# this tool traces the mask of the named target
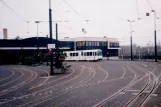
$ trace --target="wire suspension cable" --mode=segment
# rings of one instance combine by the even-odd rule
[[[147,0],[146,0],[151,9],[152,11],[153,9],[153,8],[149,1]]]
[[[136,31],[140,20],[138,19],[134,29],[135,33]]]
[[[27,20],[25,19],[15,11],[6,3],[2,0],[0,0],[3,4],[7,7],[14,13],[24,21],[27,22]]]
[[[139,11],[138,4],[138,0],[136,0],[137,12],[138,20],[140,18],[139,15]]]
[[[64,0],[61,0],[65,3],[77,14],[84,20],[85,20],[82,15],[73,8],[69,3]]]

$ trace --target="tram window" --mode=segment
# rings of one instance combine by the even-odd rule
[[[78,53],[76,53],[76,56],[78,56]]]
[[[103,55],[102,54],[101,50],[100,52],[99,50],[99,56]]]
[[[88,53],[84,52],[84,56],[87,56],[87,54]]]
[[[95,51],[95,56],[97,56],[96,53]]]
[[[90,56],[92,56],[92,52],[90,52]]]
[[[64,56],[67,56],[66,52],[65,54],[64,52]]]
[[[90,56],[90,52],[87,52],[87,56]]]
[[[73,53],[73,56],[75,56],[75,53]]]
[[[96,56],[98,56],[98,52],[96,52]]]
[[[81,56],[83,56],[83,52],[81,52]]]
[[[95,56],[95,52],[93,52],[93,56]]]
[[[70,53],[70,56],[72,56],[72,53]]]

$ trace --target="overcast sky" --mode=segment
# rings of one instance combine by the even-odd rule
[[[59,29],[59,39],[66,37],[84,37],[84,33],[82,32],[82,28],[85,28],[87,32],[86,35],[88,37],[102,37],[106,36],[110,38],[120,38],[122,44],[129,44],[130,34],[130,23],[126,20],[136,20],[132,24],[133,36],[133,43],[140,45],[146,45],[150,40],[153,45],[154,37],[154,15],[151,11],[151,9],[146,0],[137,0],[138,8],[138,13],[137,10],[136,0],[52,0],[52,7],[53,21],[63,21],[58,23]],[[0,38],[3,38],[2,28],[8,28],[8,38],[15,38],[18,34],[21,38],[25,38],[37,36],[37,27],[34,21],[44,21],[39,24],[39,36],[44,36],[49,34],[49,23],[47,22],[49,18],[48,13],[48,0],[2,0],[9,6],[23,18],[21,18],[12,11],[5,5],[0,1]],[[161,17],[161,0],[149,0],[149,2],[153,8],[157,13],[157,17]],[[158,45],[161,40],[161,31],[157,31]],[[157,21],[157,30],[161,30],[161,19]],[[53,35],[55,39],[55,23],[53,23]],[[150,16],[146,17],[146,13],[149,12]],[[30,21],[27,25],[26,21]],[[141,18],[138,22],[138,17]],[[87,23],[86,20],[90,20]],[[72,9],[74,7],[75,11]],[[64,3],[67,2],[68,4]]]

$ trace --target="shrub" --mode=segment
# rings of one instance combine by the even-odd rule
[[[34,57],[25,57],[24,62],[23,60],[23,64],[28,65],[36,64],[36,61]]]

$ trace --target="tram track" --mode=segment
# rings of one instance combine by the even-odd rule
[[[51,92],[53,91],[51,91],[52,89],[51,88],[61,85],[63,85],[63,84],[68,82],[81,76],[85,68],[86,67],[83,67],[81,73],[80,73],[72,78],[66,81],[61,83],[54,86],[53,86],[46,88],[43,89],[30,94],[24,95],[11,100],[6,101],[1,103],[2,104],[8,103],[15,100],[20,100],[26,97],[32,96],[33,95],[43,93],[41,92],[46,91],[50,89]],[[55,93],[56,94],[61,95],[62,92],[68,90],[69,89],[72,88],[71,85],[68,87],[68,89],[66,88],[58,91],[58,92]],[[52,94],[50,95],[46,95],[44,98],[46,98],[52,96],[54,93],[51,93]],[[37,98],[36,100],[31,100],[31,102],[37,101]],[[38,98],[38,99],[42,99],[42,98]],[[26,102],[25,104],[27,104]]]
[[[8,79],[14,76],[15,72],[11,70],[4,68],[2,68],[11,72],[11,75],[8,76],[2,79],[0,79],[0,82]]]
[[[11,106],[11,105],[19,107],[24,107],[31,106],[29,107],[37,106],[35,107],[44,106],[58,106],[60,107],[65,105],[70,106],[75,103],[78,106],[83,103],[84,99],[84,105],[88,106],[92,106],[95,102],[99,102],[94,107],[113,106],[120,106],[129,107],[134,106],[141,107],[145,105],[149,98],[150,99],[157,87],[161,81],[158,81],[159,78],[156,78],[156,72],[154,72],[156,68],[154,65],[154,67],[145,63],[146,64],[139,64],[131,62],[127,64],[121,63],[116,69],[106,68],[108,67],[101,68],[102,65],[98,64],[86,64],[86,66],[81,66],[81,65],[74,67],[72,71],[70,72],[71,76],[64,75],[61,80],[61,75],[54,78],[54,76],[50,78],[50,80],[43,82],[45,78],[40,78],[31,83],[26,86],[19,89],[20,91],[27,87],[27,91],[23,91],[24,95],[16,93],[14,97],[5,99],[7,96],[1,97],[2,99],[0,103],[0,106]],[[46,73],[45,69],[40,72],[39,66],[37,70],[31,73],[38,73],[39,71],[40,77],[45,71]],[[119,68],[119,73],[112,73]],[[29,88],[35,85],[36,87],[30,90]],[[27,69],[28,67],[24,68],[30,72],[31,69]],[[28,81],[31,78],[27,77],[28,79],[23,78]],[[76,69],[80,72],[74,73]],[[21,85],[25,85],[23,80]],[[35,84],[41,84],[37,86]],[[121,72],[120,68],[123,70]],[[15,92],[14,90],[11,94]],[[34,76],[34,74],[32,75],[29,76]],[[114,84],[119,84],[117,85]]]
[[[157,83],[157,79],[155,75],[152,73],[155,71],[156,67],[155,67],[153,71],[151,72],[145,69],[141,68],[138,66],[136,66],[140,68],[139,69],[145,70],[151,74],[152,75],[153,75],[153,80],[150,84],[150,80],[149,79],[149,83],[136,95],[127,103],[123,106],[126,107],[130,107],[128,106],[132,107],[136,106],[134,107],[138,106],[136,107],[142,107],[148,99],[153,93],[156,88],[156,87],[158,84]],[[149,90],[150,88],[150,92]],[[149,92],[146,92],[147,91]]]
[[[73,90],[79,88],[79,86],[80,86],[90,81],[95,75],[92,74],[93,71],[94,73],[93,68],[92,70],[89,66],[89,75],[85,78],[77,83],[74,84],[69,86],[64,89],[61,90],[57,92],[52,94],[53,95],[46,95],[45,97],[39,98],[35,100],[24,104],[17,107],[21,107],[26,106],[26,105],[31,107],[39,104],[49,100],[52,99],[56,98]],[[84,70],[83,68],[82,70]]]
[[[22,83],[15,84],[15,85],[4,90],[3,93],[0,94],[0,96],[2,96],[14,91],[28,84],[36,79],[37,75],[37,73],[33,72],[30,71],[30,76],[26,79],[21,82]],[[19,68],[23,70],[25,69],[21,68]],[[28,70],[28,72],[29,72],[29,71]]]
[[[134,85],[140,81],[142,81],[145,77],[149,76],[150,78],[150,73],[147,73],[143,76],[137,80],[136,81],[136,77],[137,79],[135,71],[130,67],[126,65],[123,66],[125,66],[131,70],[134,74],[134,77],[132,81],[126,86],[120,90],[109,97],[108,97],[102,101],[98,103],[95,105],[93,106],[96,107],[101,107],[102,106],[112,99],[113,99],[120,95],[120,93],[126,90]],[[144,87],[145,90],[146,88],[149,84],[149,80]]]

